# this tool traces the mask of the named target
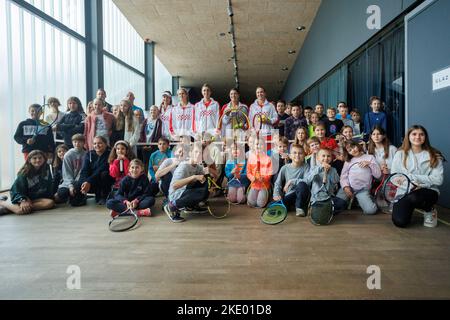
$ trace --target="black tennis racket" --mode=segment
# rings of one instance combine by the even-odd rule
[[[110,231],[115,232],[122,232],[127,231],[133,228],[138,224],[139,220],[139,218],[136,213],[132,209],[128,208],[127,210],[114,217],[109,223],[109,227]]]
[[[282,200],[281,200],[270,203],[262,212],[261,217],[261,221],[266,224],[271,225],[276,225],[282,223],[287,217],[287,209],[285,205]]]
[[[308,215],[310,220],[312,224],[318,226],[327,225],[331,223],[333,219],[334,215],[334,204],[331,197],[330,193],[326,185],[327,184],[328,174],[327,172],[324,172],[321,188],[318,190],[317,194],[324,192],[328,195],[328,199],[320,201],[310,202],[308,210]]]
[[[386,180],[383,187],[383,191],[384,197],[389,203],[393,204],[398,202],[410,193],[418,189],[420,187],[411,180],[407,175],[400,173],[392,173]]]

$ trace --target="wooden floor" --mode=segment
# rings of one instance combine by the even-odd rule
[[[450,298],[450,228],[442,224],[436,229],[423,228],[421,217],[416,217],[414,226],[407,229],[398,229],[393,226],[388,215],[364,216],[356,212],[338,216],[331,227],[314,227],[304,218],[297,218],[292,213],[282,225],[266,226],[259,222],[259,211],[245,207],[235,207],[227,220],[215,220],[208,215],[192,216],[183,224],[172,224],[160,209],[159,200],[153,217],[143,219],[142,225],[135,231],[123,233],[112,233],[107,229],[108,214],[105,209],[97,206],[91,202],[84,208],[64,207],[27,216],[0,216],[0,299],[383,299]],[[69,275],[65,272],[70,264],[81,267],[81,290],[68,290],[65,284]],[[381,267],[381,290],[368,290],[366,282],[369,275],[365,272],[370,264]],[[449,221],[450,214],[441,212],[440,216]]]

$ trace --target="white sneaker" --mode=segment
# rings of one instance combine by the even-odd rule
[[[436,227],[438,222],[437,217],[437,213],[436,209],[432,209],[432,211],[424,213],[424,225],[425,227],[434,228]]]
[[[306,215],[303,209],[299,208],[297,208],[296,211],[296,216],[299,217],[305,217]]]

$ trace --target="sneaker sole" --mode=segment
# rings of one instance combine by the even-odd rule
[[[168,205],[167,205],[163,207],[164,211],[171,221],[173,221],[171,214],[168,208]]]

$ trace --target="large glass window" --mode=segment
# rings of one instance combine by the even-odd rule
[[[115,5],[112,0],[103,0],[103,37],[104,51],[122,61],[133,68],[129,68],[113,60],[107,55],[104,56],[104,84],[107,94],[109,102],[113,104],[119,104],[120,100],[124,98],[129,91],[133,92],[136,98],[135,104],[141,107],[145,107],[145,79],[143,75],[145,71],[145,65],[144,42],[126,18]]]
[[[104,49],[111,54],[143,73],[145,69],[144,54],[144,41],[135,30],[126,18],[115,5],[112,0],[103,0],[103,29]]]
[[[29,3],[65,25],[71,29],[84,36],[85,34],[85,22],[84,17],[85,13],[84,8],[84,0],[25,0]]]
[[[133,92],[136,98],[135,105],[142,107],[145,107],[145,81],[144,77],[134,72],[111,59],[105,56],[104,65],[105,75],[104,73],[105,88],[108,97],[108,101],[113,104],[119,104],[120,100],[126,97],[126,96],[129,91]]]
[[[166,68],[161,62],[158,58],[159,57],[155,56],[155,103],[156,105],[160,105],[162,101],[162,92],[167,91],[172,91],[172,77],[168,70]],[[177,93],[172,92],[173,95]]]
[[[78,96],[82,101],[86,101],[85,56],[85,44],[65,33],[64,33],[19,7],[9,0],[1,0],[0,5],[0,33],[2,41],[0,48],[0,66],[2,82],[0,80],[0,127],[2,131],[0,138],[0,149],[2,153],[0,160],[0,189],[8,189],[14,180],[17,172],[23,164],[23,157],[21,153],[21,147],[13,139],[18,123],[28,118],[28,106],[34,103],[43,103],[43,97],[55,96],[62,102],[61,110],[65,111],[66,100],[71,96]],[[42,3],[42,1],[35,1],[36,5]]]

